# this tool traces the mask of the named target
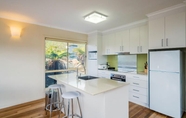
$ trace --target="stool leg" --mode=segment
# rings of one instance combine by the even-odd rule
[[[62,110],[62,104],[64,109],[64,113],[66,116],[66,110],[64,100],[64,98],[62,98],[62,103],[61,108]]]
[[[60,110],[59,111],[59,116],[58,117],[60,118],[61,113],[61,109],[60,98],[60,94],[59,89],[57,89],[58,93],[57,97],[58,95],[58,101],[59,105],[58,103],[59,106],[58,106]]]
[[[72,118],[74,118],[73,115],[74,117],[73,108],[73,99],[71,99],[71,103],[72,111]]]
[[[77,99],[79,107],[81,118],[82,118],[82,113],[80,104],[78,96]]]
[[[70,100],[68,100],[68,109],[67,116],[69,117],[70,104]]]
[[[53,100],[53,91],[54,93],[53,89],[51,89],[51,93],[50,104],[51,104],[50,107],[50,118],[51,118],[52,114],[52,110]]]

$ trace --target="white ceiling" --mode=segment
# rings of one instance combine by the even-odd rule
[[[67,30],[84,33],[87,33],[95,31],[103,31],[117,27],[133,22],[145,19],[147,14],[164,8],[178,4],[183,2],[185,0],[0,0],[0,17],[19,21],[42,25]],[[99,12],[108,16],[108,20],[97,24],[90,23],[86,21],[82,17],[94,11]]]

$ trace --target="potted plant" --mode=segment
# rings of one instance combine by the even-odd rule
[[[146,63],[148,62],[144,63],[144,72],[147,73],[149,73],[147,71],[148,67],[148,63]]]

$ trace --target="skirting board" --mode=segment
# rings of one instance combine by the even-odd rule
[[[44,103],[45,99],[46,98],[41,98],[43,99],[40,99],[28,102],[20,104],[13,106],[1,109],[0,108],[0,112],[4,112],[9,110],[14,109],[28,105],[33,104],[38,102],[42,102],[43,101]]]

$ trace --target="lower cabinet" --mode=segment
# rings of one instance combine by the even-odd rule
[[[127,73],[116,72],[105,70],[98,70],[98,77],[109,79],[110,79],[111,74],[115,74],[126,75],[126,82],[130,83],[129,88],[129,101],[133,102],[140,105],[147,107],[149,107],[148,100],[149,99],[148,94],[148,79],[147,75],[142,75]]]
[[[130,101],[143,106],[148,107],[149,107],[148,102],[148,83],[147,79],[148,80],[146,75],[142,76],[144,75],[135,75],[135,76],[131,74],[128,74],[127,77],[127,82],[130,83],[129,92],[129,99]]]
[[[110,79],[110,76],[111,72],[106,70],[98,70],[98,77],[103,78]]]

